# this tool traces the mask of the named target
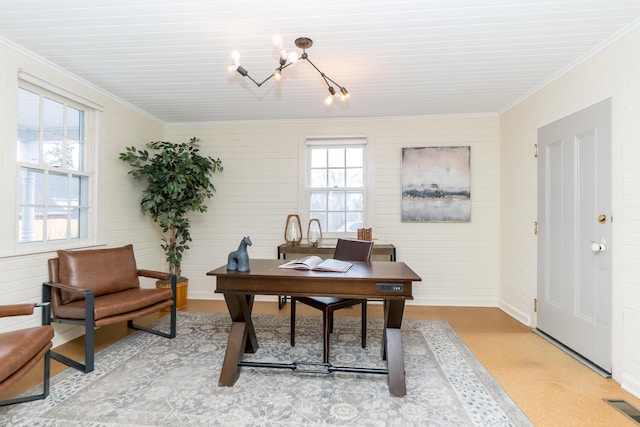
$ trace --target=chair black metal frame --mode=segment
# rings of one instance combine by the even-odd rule
[[[76,361],[55,351],[51,351],[51,357],[66,365],[85,373],[94,371],[95,349],[95,319],[94,315],[95,303],[95,299],[94,292],[90,290],[81,290],[55,283],[49,282],[43,283],[43,301],[51,301],[51,296],[52,288],[56,288],[69,292],[83,294],[85,301],[85,319],[69,319],[56,317],[55,313],[51,313],[50,322],[84,326],[85,330],[85,346],[84,344],[85,358],[84,363]],[[176,337],[176,317],[177,313],[176,304],[177,278],[174,274],[170,274],[170,281],[173,297],[173,304],[170,308],[170,325],[168,333],[155,329],[135,324],[133,319],[127,321],[127,327],[132,329],[139,330],[157,335],[163,337],[172,339]]]
[[[291,312],[290,317],[291,325],[290,340],[291,346],[295,346],[295,331],[296,309],[296,302],[300,302],[304,304],[319,310],[323,312],[323,361],[325,364],[329,363],[329,358],[330,336],[333,331],[334,321],[334,312],[340,309],[358,305],[362,305],[361,318],[361,343],[362,349],[366,347],[367,299],[349,299],[325,297],[291,297]],[[338,239],[333,257],[345,261],[370,261],[373,245],[373,241],[367,241],[348,239]]]

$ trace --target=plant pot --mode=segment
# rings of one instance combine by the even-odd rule
[[[188,283],[188,279],[184,277],[178,277],[177,281],[176,294],[176,309],[180,310],[184,309],[187,305]],[[156,282],[156,288],[166,289],[170,289],[171,285],[170,281],[166,280],[160,280]],[[170,307],[162,310],[165,311],[169,311]]]

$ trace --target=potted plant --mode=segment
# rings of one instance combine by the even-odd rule
[[[162,230],[162,247],[169,265],[169,272],[178,276],[179,289],[181,284],[183,289],[178,291],[177,307],[181,308],[186,304],[187,280],[181,276],[181,263],[185,250],[189,250],[189,244],[192,240],[190,233],[190,223],[187,213],[192,212],[207,212],[206,201],[213,196],[215,188],[211,179],[214,173],[223,171],[221,160],[199,154],[198,138],[193,137],[188,143],[174,143],[163,141],[148,142],[145,149],[140,150],[133,146],[127,147],[125,152],[120,153],[119,158],[133,167],[129,173],[134,179],[146,182],[140,205],[143,213],[149,214]]]

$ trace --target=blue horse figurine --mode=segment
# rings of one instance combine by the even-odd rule
[[[250,271],[249,256],[247,250],[247,246],[251,246],[252,244],[250,237],[246,235],[241,241],[239,246],[237,250],[233,251],[228,255],[227,270],[232,271],[246,272]]]

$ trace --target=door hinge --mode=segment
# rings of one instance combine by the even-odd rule
[[[538,156],[538,144],[534,144],[533,151],[534,157],[537,158]]]
[[[538,233],[538,222],[536,221],[534,221],[533,228],[534,235],[537,235]]]
[[[537,312],[538,306],[538,302],[536,297],[533,302],[533,311],[536,312]]]

